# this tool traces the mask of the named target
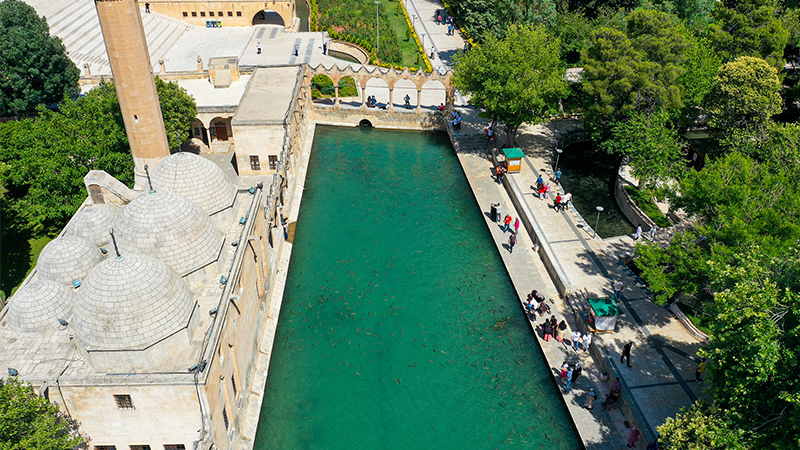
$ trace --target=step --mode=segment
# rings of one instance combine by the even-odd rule
[[[81,26],[88,18],[97,16],[93,2],[84,2],[71,5],[73,9],[63,16],[56,18],[51,26],[51,33],[63,38],[61,40],[66,40],[64,36],[68,35],[70,30]]]

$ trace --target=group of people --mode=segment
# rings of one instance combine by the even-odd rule
[[[559,192],[554,200],[554,211],[558,212],[569,209],[571,202],[572,196],[571,192],[568,192],[562,196]]]
[[[452,114],[452,122],[453,130],[455,131],[459,131],[461,127],[462,116],[459,112],[454,110]]]
[[[535,320],[537,312],[541,316],[550,313],[550,308],[545,300],[545,296],[534,289],[527,297],[527,299],[524,304],[526,312],[528,313],[531,320]]]
[[[496,167],[495,172],[496,178],[495,176],[495,181],[500,185],[503,181],[504,174],[508,171],[507,164],[506,162],[503,162]]]
[[[367,107],[377,107],[380,109],[388,110],[388,104],[384,105],[379,105],[374,95],[367,97]]]
[[[553,338],[559,342],[563,342],[563,338],[559,335],[559,331],[565,331],[567,328],[567,324],[565,320],[561,320],[560,324],[554,315],[549,319],[545,318],[545,320],[542,325],[543,335],[543,339],[547,342],[551,341]]]
[[[514,229],[513,233],[509,236],[508,247],[509,253],[513,253],[513,249],[517,242],[517,235],[519,230],[520,221],[518,217],[514,222]],[[511,215],[506,215],[504,219],[504,224],[503,231],[504,233],[510,230],[510,227],[512,219]]]

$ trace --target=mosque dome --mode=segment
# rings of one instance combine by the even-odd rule
[[[147,255],[128,253],[118,257],[111,257],[96,266],[87,276],[76,297],[73,321],[77,337],[87,350],[123,350],[147,348],[186,326],[193,307],[193,302],[189,289],[177,273],[160,260]]]
[[[236,193],[236,189],[219,166],[206,158],[187,152],[178,152],[167,157],[160,162],[152,172],[151,177],[154,189],[160,189],[174,192],[196,203],[208,216],[233,205]]]
[[[53,240],[45,246],[39,256],[37,264],[37,273],[38,277],[55,281],[69,285],[75,280],[82,280],[91,269],[102,260],[103,256],[99,248],[84,237],[76,236],[63,236]]]
[[[56,281],[36,278],[36,280],[19,288],[9,301],[8,321],[10,326],[18,330],[27,331],[39,331],[57,327],[59,319],[68,320],[72,313],[74,296],[71,289]]]
[[[95,245],[99,247],[107,247],[110,242],[109,230],[113,227],[113,224],[120,212],[119,208],[107,205],[93,205],[78,212],[68,226],[65,235],[70,236],[78,236],[86,238]]]
[[[128,252],[147,254],[163,261],[182,276],[207,265],[217,259],[223,242],[223,235],[197,205],[175,193],[162,189],[139,195],[124,208],[114,225],[115,237],[123,255]]]

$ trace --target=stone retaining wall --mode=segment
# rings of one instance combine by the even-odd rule
[[[444,129],[445,122],[443,113],[437,111],[432,113],[396,112],[373,108],[337,108],[333,106],[323,106],[317,105],[309,110],[311,117],[317,124],[350,127],[358,126],[362,120],[368,120],[373,127],[378,128],[423,131]]]
[[[621,210],[628,220],[635,226],[641,224],[643,232],[649,232],[655,224],[633,201],[625,188],[626,185],[634,186],[631,182],[623,177],[626,165],[622,163],[619,167],[614,190],[615,194],[615,199]]]
[[[689,333],[699,340],[703,342],[704,344],[708,344],[710,340],[710,336],[702,331],[696,327],[692,321],[681,311],[676,302],[672,302],[668,308],[683,325]]]

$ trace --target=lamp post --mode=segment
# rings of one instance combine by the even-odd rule
[[[379,38],[379,6],[381,2],[379,1],[373,1],[376,5],[376,44],[377,42],[376,49],[376,59],[379,52],[379,47],[380,43]]]
[[[601,206],[597,206],[596,209],[598,212],[596,223],[596,225],[594,229],[594,234],[593,238],[596,237],[597,237],[597,229],[599,225],[599,223],[600,213],[605,209]]]
[[[556,149],[557,157],[556,163],[554,168],[557,170],[559,166],[558,165],[558,161],[559,163],[560,156],[563,152],[563,149],[558,148]]]
[[[425,45],[424,40],[425,34],[423,33],[424,34],[420,34],[421,39],[421,43],[423,51],[424,53]]]

